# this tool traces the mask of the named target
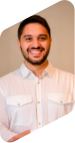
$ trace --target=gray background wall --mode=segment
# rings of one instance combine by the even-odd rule
[[[49,7],[38,13],[37,14],[44,17],[48,22],[50,26],[51,30],[52,42],[50,53],[48,57],[49,60],[52,64],[55,67],[68,72],[74,73],[74,8],[72,4],[70,2],[66,1],[61,1],[56,4]],[[10,27],[2,32],[0,40],[0,77],[5,75],[6,74],[15,70],[20,67],[24,59],[23,60],[22,54],[21,54],[17,44],[17,31],[19,24],[20,23],[18,23]]]

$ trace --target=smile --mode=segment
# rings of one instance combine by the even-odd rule
[[[34,56],[40,56],[41,55],[43,50],[33,49],[28,52]]]

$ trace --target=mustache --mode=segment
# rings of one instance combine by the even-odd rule
[[[44,48],[36,47],[38,48],[33,47],[27,51],[34,50],[44,50]]]

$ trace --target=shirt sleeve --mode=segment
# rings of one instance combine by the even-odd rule
[[[16,133],[12,132],[0,122],[0,134],[3,140],[6,141],[7,141],[13,137],[17,135]]]
[[[0,134],[3,140],[7,141],[12,138],[12,137],[18,135],[15,133],[10,131],[9,126],[10,128],[10,123],[6,109],[6,104],[5,97],[4,97],[2,89],[0,87]]]

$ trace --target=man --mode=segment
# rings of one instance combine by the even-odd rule
[[[0,79],[0,129],[0,133],[3,139],[9,142],[11,141],[11,142],[16,140],[37,129],[67,114],[71,111],[72,111],[74,104],[74,75],[70,73],[65,72],[55,68],[51,65],[47,59],[50,50],[52,38],[51,40],[51,33],[48,24],[45,19],[37,15],[35,15],[26,19],[22,22],[21,23],[18,29],[18,46],[24,58],[24,61],[19,69],[13,72],[6,75]]]

